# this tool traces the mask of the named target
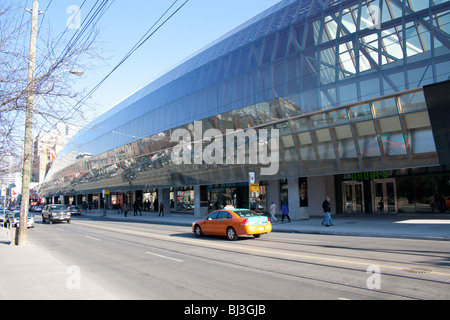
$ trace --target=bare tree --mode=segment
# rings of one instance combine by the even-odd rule
[[[80,70],[87,71],[95,65],[86,61],[101,60],[96,47],[98,32],[92,27],[79,32],[72,31],[73,36],[69,41],[65,41],[63,35],[53,38],[50,30],[40,30],[37,53],[34,94],[35,98],[34,117],[34,136],[43,131],[49,131],[59,123],[79,125],[85,121],[83,114],[88,106],[78,103],[85,92],[76,92],[73,88],[73,81],[77,80],[70,76],[68,70]],[[0,6],[0,175],[5,169],[2,165],[2,156],[11,155],[17,159],[17,166],[22,162],[24,122],[26,107],[29,29],[30,15],[23,8],[15,6],[11,1],[1,1]]]

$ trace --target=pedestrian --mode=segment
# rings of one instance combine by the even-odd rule
[[[289,216],[289,208],[286,202],[284,202],[282,206],[282,222],[283,222],[285,217],[287,217],[290,223],[291,221],[291,220]]]
[[[276,211],[276,206],[274,202],[272,200],[272,203],[269,209],[272,220],[275,220],[273,221],[277,222],[277,218],[275,217]]]
[[[125,202],[123,205],[124,216],[127,217],[128,210],[131,208],[127,205],[129,204]]]
[[[159,207],[159,212],[158,216],[161,216],[161,213],[163,217],[164,215],[164,205],[162,201],[161,200]]]
[[[137,202],[136,200],[133,205],[134,212],[134,216],[137,216],[138,211],[139,207],[138,203]]]
[[[322,223],[322,225],[327,227],[332,226],[333,226],[331,219],[331,214],[330,216],[331,208],[330,198],[331,197],[327,196],[326,197],[322,204],[322,207],[324,211],[325,216],[321,223]]]

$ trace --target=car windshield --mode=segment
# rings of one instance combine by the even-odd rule
[[[250,210],[233,210],[233,212],[240,216],[240,217],[245,218],[256,216],[261,216],[255,212],[254,212]]]
[[[20,214],[22,214],[20,212],[16,212],[14,215],[15,218],[20,218]],[[30,219],[32,217],[30,213],[29,212],[28,216]]]
[[[67,209],[66,205],[51,205],[49,209],[52,210],[65,210]]]

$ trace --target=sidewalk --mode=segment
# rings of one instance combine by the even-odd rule
[[[313,234],[356,236],[379,237],[439,240],[450,241],[450,215],[446,214],[438,215],[402,215],[380,216],[369,215],[348,217],[342,216],[336,216],[332,217],[334,226],[328,227],[321,226],[321,217],[313,217],[308,220],[298,220],[290,222],[285,221],[281,223],[281,216],[277,216],[278,222],[272,222],[274,232],[302,233]],[[134,216],[132,211],[128,212],[127,218],[122,214],[118,214],[116,210],[108,210],[106,217],[103,215],[103,210],[92,210],[87,213],[82,213],[85,217],[149,223],[186,226],[191,227],[193,222],[202,218],[194,217],[192,213],[167,213],[159,218],[157,212],[142,212],[142,216]]]

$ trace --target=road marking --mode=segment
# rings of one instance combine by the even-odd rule
[[[148,254],[156,256],[167,259],[173,260],[179,262],[183,262],[183,260],[181,260],[165,256],[150,252],[146,252],[146,254]]]
[[[88,236],[84,236],[87,238],[97,241],[101,241],[101,239],[96,238]]]

